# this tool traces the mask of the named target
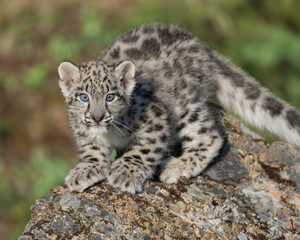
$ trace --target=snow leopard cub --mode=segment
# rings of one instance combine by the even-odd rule
[[[239,114],[254,125],[272,131],[294,144],[300,145],[300,114],[292,107],[275,97],[252,78],[211,51],[201,42],[190,34],[179,28],[157,24],[144,26],[131,30],[120,36],[96,59],[77,66],[69,62],[62,62],[58,69],[60,79],[59,84],[66,101],[70,126],[75,137],[80,156],[80,161],[64,180],[70,191],[82,191],[100,181],[107,179],[110,185],[131,193],[141,192],[145,181],[154,175],[158,167],[162,166],[160,180],[166,183],[176,183],[181,175],[188,178],[199,175],[217,154],[222,145],[223,140],[206,105],[207,98],[215,94],[222,104]],[[118,157],[112,164],[109,159],[112,148],[118,151]],[[180,155],[174,155],[180,145]]]

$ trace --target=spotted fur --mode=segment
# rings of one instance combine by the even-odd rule
[[[181,175],[188,178],[199,175],[217,154],[223,143],[222,137],[215,126],[215,122],[208,109],[206,103],[208,97],[216,95],[221,104],[237,113],[256,126],[270,130],[290,142],[300,146],[300,115],[298,111],[277,98],[241,70],[233,66],[217,54],[211,51],[200,41],[187,32],[175,27],[156,24],[133,29],[120,36],[96,59],[77,66],[69,62],[62,62],[58,69],[60,78],[59,83],[67,105],[70,125],[76,140],[80,156],[80,161],[64,180],[71,191],[82,191],[97,182],[107,179],[112,186],[131,193],[141,192],[145,181],[153,176],[160,166],[160,180],[167,183],[176,183]],[[114,163],[110,162],[109,157],[113,149],[117,150],[118,156]]]

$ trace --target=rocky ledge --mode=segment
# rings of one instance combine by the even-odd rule
[[[64,185],[53,188],[47,195],[37,200],[31,208],[32,218],[25,228],[23,235],[18,240],[37,239],[184,239],[285,239],[295,240],[300,238],[300,148],[281,142],[276,142],[270,145],[246,128],[238,121],[223,111],[221,121],[227,141],[219,158],[201,175],[196,178],[189,180],[182,178],[177,185],[166,185],[156,181],[147,182],[143,193],[135,195],[124,193],[116,189],[112,189],[106,182],[100,183],[84,192],[79,194],[69,192]]]

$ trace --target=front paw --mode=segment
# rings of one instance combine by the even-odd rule
[[[100,181],[104,180],[107,176],[108,171],[108,167],[104,162],[103,165],[97,164],[98,165],[84,162],[79,162],[76,167],[70,170],[69,174],[65,177],[65,183],[70,191],[75,191],[80,192]]]
[[[160,181],[169,184],[177,183],[180,177],[185,177],[189,179],[190,178],[193,176],[195,176],[195,172],[193,168],[188,164],[180,158],[174,158],[174,157],[170,159],[170,160],[164,167],[160,175]]]
[[[110,185],[116,188],[118,188],[122,191],[127,192],[134,194],[140,192],[142,192],[143,185],[149,174],[148,173],[136,168],[136,170],[134,167],[125,165],[125,166],[115,161],[112,165],[111,170],[108,177],[108,181]]]

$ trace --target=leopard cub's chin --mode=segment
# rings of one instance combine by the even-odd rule
[[[98,125],[94,125],[96,126],[89,127],[89,132],[94,135],[98,135],[100,134],[102,135],[107,133],[108,131],[107,126]]]

